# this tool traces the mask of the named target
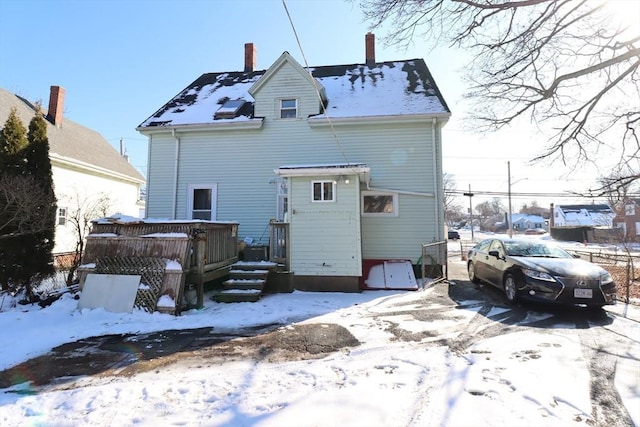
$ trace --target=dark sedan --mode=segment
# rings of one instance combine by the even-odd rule
[[[482,281],[502,289],[510,303],[514,303],[520,299],[525,299],[566,304],[583,305],[598,307],[609,304],[615,304],[616,286],[610,274],[602,268],[592,263],[576,258],[561,248],[538,240],[524,240],[495,238],[481,241],[469,251],[467,266],[470,280],[475,283]]]

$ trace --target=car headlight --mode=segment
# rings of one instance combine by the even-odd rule
[[[535,279],[555,282],[556,280],[550,275],[544,272],[534,270],[530,269],[522,269],[523,273],[528,276]]]
[[[613,282],[613,279],[609,272],[606,272],[600,275],[600,282],[601,284],[605,284]]]

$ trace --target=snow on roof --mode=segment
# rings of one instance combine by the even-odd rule
[[[450,114],[449,109],[434,81],[423,59],[413,59],[378,63],[371,67],[363,64],[340,65],[313,67],[309,69],[320,85],[325,88],[328,101],[326,108],[327,115],[333,118],[435,114]],[[253,119],[253,99],[248,91],[267,71],[266,70],[250,72],[237,72],[207,73],[202,75],[141,124],[139,128],[166,126],[206,124],[228,122],[248,121]],[[235,118],[216,118],[215,114],[228,100],[243,100],[247,101]],[[324,113],[315,117],[324,118]]]

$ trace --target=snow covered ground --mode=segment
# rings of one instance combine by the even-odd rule
[[[449,308],[434,297],[438,285],[423,291],[367,291],[357,294],[298,292],[265,296],[257,303],[218,304],[207,299],[205,309],[189,311],[180,316],[139,311],[113,314],[102,309],[78,309],[78,301],[67,295],[47,308],[17,306],[9,310],[5,300],[0,313],[0,370],[39,355],[60,344],[95,335],[145,332],[208,326],[218,330],[272,323],[334,323],[346,327],[362,344],[318,359],[275,363],[253,360],[193,365],[179,363],[130,377],[84,377],[38,388],[30,387],[28,371],[23,373],[24,382],[0,391],[0,426],[80,426],[163,425],[248,426],[593,426],[588,363],[581,351],[580,337],[570,328],[560,328],[551,332],[533,328],[477,341],[461,354],[438,342],[457,336],[477,313],[480,305],[470,301]],[[636,425],[640,425],[640,324],[620,317],[607,327],[637,339],[616,369],[615,384]],[[392,322],[407,332],[428,332],[431,337],[420,342],[397,340],[387,329]],[[430,322],[418,321],[409,312],[427,309],[436,310],[439,317]]]

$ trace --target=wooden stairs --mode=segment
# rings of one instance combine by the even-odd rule
[[[217,292],[213,298],[216,302],[255,302],[260,299],[266,286],[268,278],[270,273],[277,270],[278,264],[266,261],[247,262],[243,261],[232,264],[229,274],[229,279],[223,282],[223,289]]]

